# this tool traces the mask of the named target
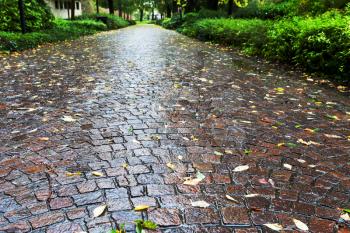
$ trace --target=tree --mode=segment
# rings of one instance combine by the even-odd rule
[[[145,9],[146,10],[150,8],[150,1],[148,0],[135,0],[135,5],[136,7],[139,11],[139,20],[142,21],[143,21]]]
[[[18,0],[18,5],[20,16],[20,18],[21,30],[23,34],[26,33],[26,26],[25,17],[24,8],[24,4],[23,0]]]
[[[70,3],[71,16],[70,19],[73,20],[75,19],[75,0],[71,0]]]
[[[109,12],[110,14],[114,14],[114,5],[113,0],[108,0],[108,4]]]

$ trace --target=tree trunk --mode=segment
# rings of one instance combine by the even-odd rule
[[[119,17],[122,17],[122,4],[121,0],[118,0],[118,13]]]
[[[70,3],[71,15],[70,19],[71,17],[71,20],[74,20],[75,18],[75,0],[71,0]]]
[[[99,0],[96,0],[96,11],[98,15],[99,13]]]
[[[232,15],[233,11],[233,3],[234,5],[233,0],[228,0],[228,14],[229,16]]]
[[[156,20],[155,19],[154,9],[152,7],[152,17],[151,15],[152,19],[152,20]]]
[[[178,8],[177,3],[177,2],[178,1],[174,0],[172,2],[172,12],[173,14],[177,13]]]
[[[140,13],[140,20],[142,23],[143,19],[143,12],[144,14],[143,9],[139,9]]]
[[[112,15],[114,14],[114,9],[113,0],[108,0],[109,14],[113,14]]]
[[[23,34],[26,33],[26,23],[25,19],[24,4],[23,0],[18,0],[18,5],[20,16],[20,18],[21,30]]]
[[[169,4],[167,4],[166,7],[166,17],[169,18],[171,17],[171,8]]]

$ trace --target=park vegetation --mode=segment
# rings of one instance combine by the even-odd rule
[[[116,15],[112,14],[101,13],[97,14],[89,14],[81,16],[75,16],[72,14],[71,20],[67,20],[56,18],[56,20],[43,0],[24,0],[23,4],[25,15],[25,33],[23,33],[23,29],[21,24],[18,0],[0,0],[0,51],[17,51],[36,47],[41,44],[71,39],[75,39],[81,36],[89,35],[102,31],[118,29],[134,24],[133,21],[124,19]]]
[[[176,30],[186,35],[207,41],[236,47],[249,55],[257,55],[271,60],[295,65],[301,67],[310,72],[325,74],[332,78],[346,82],[350,82],[350,2],[345,0],[240,0],[214,3],[215,7],[211,6],[212,0],[205,2],[195,2],[193,7],[189,8],[191,11],[173,13],[171,18],[163,19],[157,22],[167,28]],[[198,4],[205,5],[206,9],[197,5]],[[186,3],[183,8],[186,9]]]

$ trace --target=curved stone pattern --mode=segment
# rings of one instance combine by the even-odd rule
[[[341,208],[349,207],[350,190],[349,93],[342,87],[335,87],[325,81],[313,80],[279,65],[270,65],[258,59],[244,57],[228,49],[193,40],[156,26],[142,25],[104,33],[74,41],[42,46],[37,49],[0,57],[0,232],[108,232],[118,224],[125,223],[127,230],[134,231],[132,221],[142,217],[132,209],[141,204],[152,206],[144,216],[160,225],[158,232],[269,232],[264,223],[280,223],[288,233],[298,231],[291,219],[295,218],[307,224],[311,232],[349,232],[346,223],[339,221]],[[183,185],[184,177],[194,176],[198,170],[206,177],[196,186]],[[93,218],[93,209],[103,204],[107,204],[107,211],[97,218]],[[211,205],[207,208],[193,207],[190,202],[205,201]],[[236,201],[228,200],[225,195],[232,196]]]

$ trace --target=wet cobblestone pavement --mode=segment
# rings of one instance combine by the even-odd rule
[[[350,108],[349,93],[347,88],[308,78],[279,66],[268,65],[259,60],[245,58],[225,49],[193,40],[155,26],[133,26],[114,32],[108,32],[76,41],[44,46],[34,50],[0,58],[0,232],[108,232],[118,224],[126,223],[127,230],[133,231],[132,221],[142,217],[132,209],[139,204],[152,206],[144,216],[160,225],[158,232],[235,232],[240,233],[273,231],[262,224],[279,222],[285,232],[299,232],[292,218],[305,222],[311,232],[349,232],[349,224],[340,218],[342,208],[350,208]],[[108,208],[102,216],[93,218],[93,210],[104,203]],[[196,174],[205,177],[198,185],[185,185],[192,182]],[[210,205],[204,208],[192,206],[195,201],[204,201]]]

